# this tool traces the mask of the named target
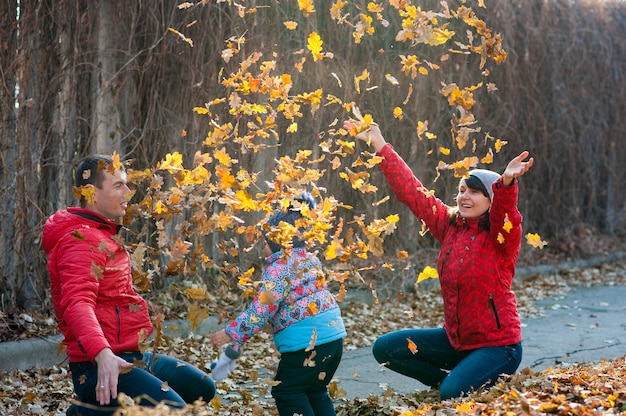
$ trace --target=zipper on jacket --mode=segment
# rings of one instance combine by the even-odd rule
[[[496,320],[497,328],[498,330],[501,329],[501,326],[494,299],[492,294],[489,294],[489,299],[490,305],[492,309]]]
[[[118,323],[117,328],[117,335],[118,343],[121,343],[121,317],[119,305],[116,304],[115,309],[116,307],[117,323]]]

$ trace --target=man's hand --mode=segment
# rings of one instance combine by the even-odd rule
[[[98,400],[101,406],[110,404],[111,399],[117,399],[117,391],[119,374],[121,369],[129,369],[133,367],[133,364],[126,361],[114,354],[110,348],[105,348],[98,353],[95,358],[98,369],[98,378],[96,388],[96,400]]]

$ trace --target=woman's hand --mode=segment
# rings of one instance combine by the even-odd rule
[[[510,186],[515,178],[519,177],[525,174],[530,168],[533,164],[534,160],[532,157],[525,162],[524,161],[529,155],[529,151],[523,151],[522,153],[510,161],[505,170],[503,174],[503,182],[505,186]]]
[[[372,145],[376,152],[378,152],[385,146],[386,142],[382,135],[380,130],[377,124],[371,123],[364,129],[364,123],[354,120],[346,120],[343,124],[343,128],[348,132],[354,129],[360,132],[355,135],[355,139],[356,138],[365,142],[369,145]]]
[[[129,371],[133,368],[133,364],[128,362],[114,354],[110,348],[105,348],[94,357],[97,364],[97,374],[96,399],[102,406],[110,404],[112,399],[117,399],[118,382],[119,374],[124,371]]]
[[[210,335],[209,339],[213,347],[216,349],[225,344],[229,343],[233,341],[231,337],[222,329],[222,330],[216,332]]]

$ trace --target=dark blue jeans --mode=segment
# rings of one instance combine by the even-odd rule
[[[373,346],[373,354],[378,362],[399,373],[415,379],[430,387],[439,389],[440,398],[445,399],[457,397],[483,386],[493,385],[500,374],[513,374],[517,369],[522,359],[522,344],[497,347],[487,347],[464,351],[457,351],[450,344],[444,328],[434,328],[432,329],[409,329],[392,332],[384,335],[377,339]],[[414,355],[409,348],[409,338],[418,347]]]
[[[203,371],[181,360],[163,354],[141,353],[120,354],[119,356],[129,362],[136,360],[143,360],[145,367],[134,367],[130,372],[120,375],[118,381],[118,394],[123,393],[132,398],[141,397],[140,405],[153,406],[157,403],[164,402],[173,407],[180,408],[201,398],[208,403],[215,395],[215,385],[212,379]],[[74,388],[78,401],[80,415],[96,415],[100,416],[111,415],[117,410],[118,403],[114,401],[110,406],[100,406],[96,399],[97,365],[89,361],[79,363],[70,363]],[[163,389],[163,382],[167,381],[168,389]]]
[[[341,360],[343,349],[343,339],[316,346],[312,351],[301,350],[281,354],[281,357],[275,379],[281,383],[272,388],[272,395],[275,399],[278,411],[280,416],[292,416],[296,414],[303,416],[335,416],[336,414],[332,400],[328,394],[327,387],[335,373]]]

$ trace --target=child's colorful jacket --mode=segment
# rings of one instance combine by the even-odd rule
[[[311,345],[320,345],[345,337],[346,333],[339,308],[334,296],[328,289],[320,260],[304,248],[295,248],[288,254],[276,252],[266,258],[267,265],[261,275],[262,284],[257,295],[245,311],[227,326],[226,332],[236,343],[243,344],[269,323],[274,333],[274,340],[278,349],[281,353],[301,350]]]

